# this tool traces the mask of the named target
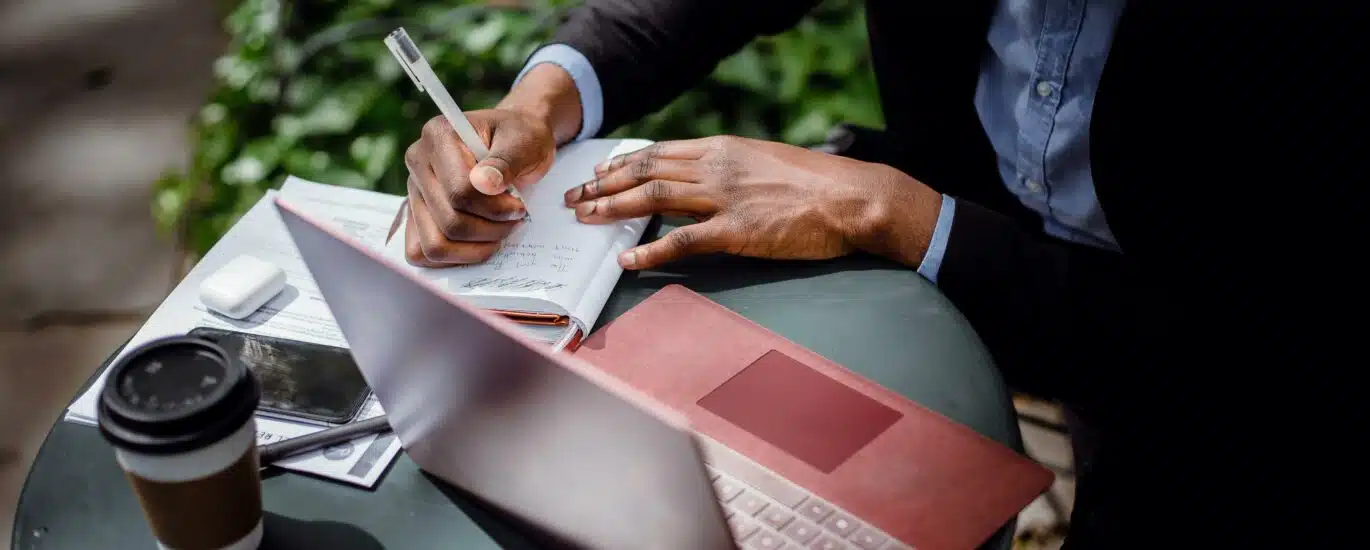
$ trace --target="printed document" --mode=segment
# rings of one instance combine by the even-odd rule
[[[200,325],[340,347],[348,347],[270,200],[277,192],[271,191],[247,212],[176,287],[119,354],[123,355],[142,344],[162,336],[181,335]],[[313,184],[295,180],[287,182],[278,193],[319,219],[332,224],[380,251],[403,198],[361,190]],[[246,319],[234,320],[206,310],[198,298],[199,282],[239,254],[249,254],[282,267],[287,275],[287,289]],[[278,466],[366,487],[373,487],[401,449],[400,442],[389,432],[378,436],[370,436],[278,462]],[[259,446],[318,431],[324,427],[257,416]],[[91,425],[96,424],[96,408],[105,373],[68,408],[66,420]],[[368,418],[384,413],[373,396],[359,417]]]

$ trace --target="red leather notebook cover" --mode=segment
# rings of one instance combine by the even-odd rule
[[[919,550],[975,548],[1052,484],[1053,473],[1024,456],[805,349],[680,285],[669,285],[588,337],[575,353],[594,366],[686,415],[696,432],[713,439]]]

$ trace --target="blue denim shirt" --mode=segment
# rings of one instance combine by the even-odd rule
[[[974,100],[979,116],[998,156],[1003,183],[1026,206],[1041,215],[1046,233],[1059,238],[1114,251],[1118,248],[1096,197],[1090,167],[1088,132],[1094,96],[1124,0],[1000,0],[987,38],[991,51],[984,61]],[[577,140],[595,135],[603,119],[603,97],[593,68],[582,54],[561,43],[541,47],[529,60],[523,72],[540,63],[555,63],[569,72],[578,87],[582,103],[582,128]],[[945,196],[929,249],[917,271],[935,283],[956,211],[955,199]]]

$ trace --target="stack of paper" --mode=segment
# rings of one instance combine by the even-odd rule
[[[185,334],[195,327],[207,326],[347,348],[347,344],[309,274],[271,200],[278,193],[319,220],[325,220],[368,245],[381,250],[404,198],[361,190],[316,184],[292,178],[277,192],[268,192],[203,258],[150,317],[120,354],[128,353],[141,344],[160,337]],[[240,254],[249,254],[281,266],[287,274],[287,283],[299,292],[282,293],[249,317],[238,321],[207,311],[198,298],[198,287],[203,279]],[[279,462],[277,466],[372,488],[402,448],[392,433],[367,437]],[[262,445],[319,431],[321,427],[258,416],[258,445]],[[69,407],[66,420],[91,425],[96,424],[96,405],[105,378],[102,372],[99,379]],[[364,419],[384,413],[373,397],[361,413]]]

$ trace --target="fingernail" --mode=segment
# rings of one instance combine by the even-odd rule
[[[620,265],[625,268],[631,268],[635,266],[637,262],[637,251],[635,249],[622,253],[619,257]]]
[[[484,177],[487,183],[487,188],[503,191],[503,178],[500,171],[490,166],[483,166],[478,170]]]
[[[584,189],[583,184],[572,188],[565,193],[565,201],[568,206],[580,200]]]
[[[526,211],[520,209],[512,212],[506,213],[503,217],[504,221],[516,221],[524,219],[526,216]]]
[[[586,217],[592,215],[596,210],[599,201],[591,201],[589,202],[582,203],[576,206],[576,214],[580,217]]]

